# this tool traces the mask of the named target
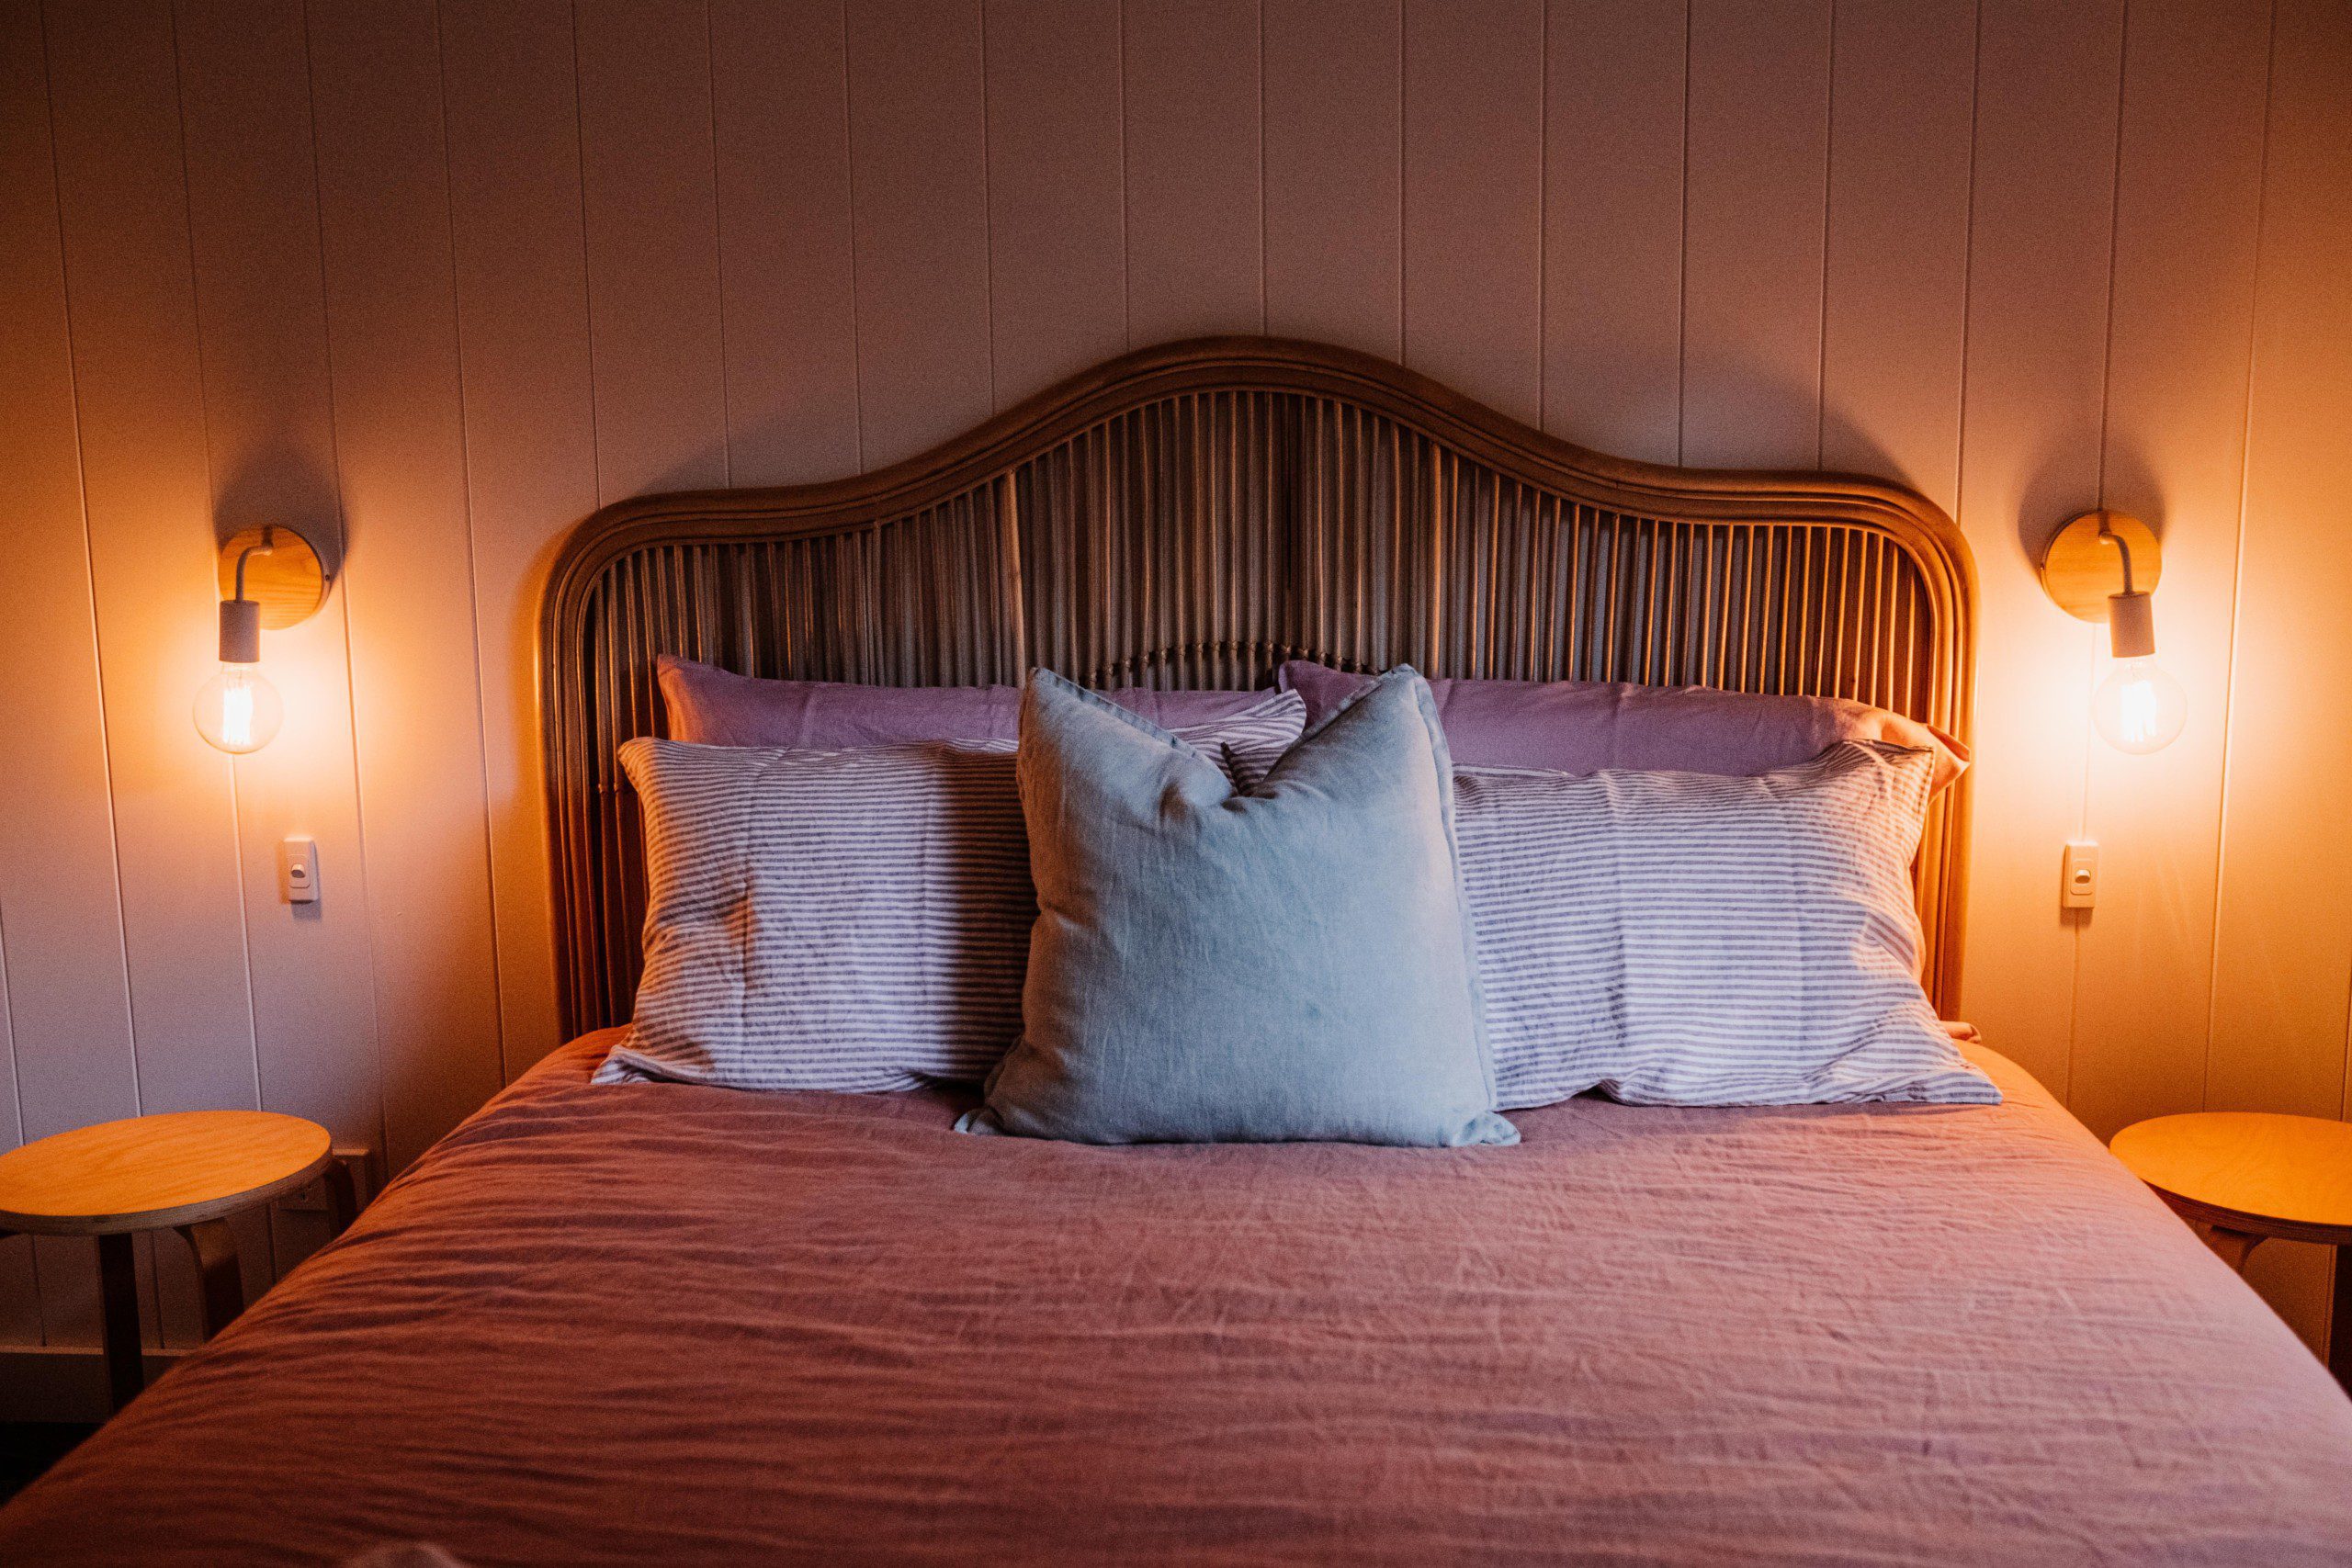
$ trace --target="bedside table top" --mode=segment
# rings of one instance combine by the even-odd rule
[[[2180,1209],[2211,1224],[2253,1234],[2336,1245],[2352,1244],[2352,1123],[2294,1115],[2252,1112],[2198,1112],[2151,1119],[2123,1129],[2111,1140],[2110,1149],[2135,1174]]]
[[[96,1124],[46,1137],[0,1156],[0,1230],[54,1235],[104,1235],[192,1224],[250,1207],[304,1185],[324,1172],[332,1157],[327,1130],[302,1118],[262,1111],[214,1111],[157,1114]]]

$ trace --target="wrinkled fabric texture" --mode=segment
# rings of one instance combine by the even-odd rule
[[[1222,769],[1168,732],[1049,673],[1037,671],[1024,695],[1018,769],[1038,910],[1023,989],[1022,1035],[989,1077],[985,1103],[966,1130],[1112,1144],[1328,1139],[1430,1146],[1510,1143],[1516,1133],[1496,1114],[1452,828],[1452,771],[1424,682],[1400,669],[1325,718],[1258,785],[1237,793]]]
[[[636,738],[619,754],[642,804],[648,889],[643,969],[628,1032],[599,1076],[606,1082],[643,1076],[752,1089],[886,1090],[983,1078],[1018,1032],[1027,932],[1035,914],[1012,755],[944,744],[878,746],[823,752],[699,745]]]
[[[392,1544],[370,1549],[355,1557],[346,1560],[342,1568],[470,1568],[445,1551],[427,1542]]]
[[[634,739],[619,756],[643,807],[648,896],[643,968],[629,1033],[599,1076],[604,1082],[658,1077],[754,1089],[896,1090],[935,1081],[980,1081],[1017,1035],[1029,935],[1035,910],[1010,741],[897,744],[818,751]],[[1262,694],[1248,709],[1172,732],[1222,760],[1227,740],[1281,751],[1298,737],[1305,709],[1295,694]]]
[[[1849,699],[1735,693],[1702,687],[1672,688],[1615,682],[1534,682],[1438,678],[1429,682],[1457,766],[1537,768],[1581,773],[1611,769],[1752,775],[1804,761],[1838,740],[1877,741],[1935,753],[1937,791],[1955,781],[1969,761],[1966,748],[1924,723]],[[1279,671],[1282,683],[1306,698],[1308,728],[1372,679],[1307,660],[1290,660]]]
[[[907,687],[747,677],[666,653],[656,660],[657,682],[664,702],[668,739],[693,743],[820,750],[930,741],[1015,740],[1021,689],[1007,685]],[[1182,728],[1234,716],[1265,699],[1265,692],[1181,691],[1122,688],[1104,694],[1164,728]]]
[[[1598,1087],[1617,1098],[1649,1104],[1764,1104],[1876,1100],[1984,1103],[1998,1095],[1951,1047],[1916,977],[1922,940],[1910,879],[1932,781],[1930,752],[1848,740],[1799,765],[1746,778],[1677,772],[1455,769],[1456,824],[1500,1106],[1543,1105]]]
[[[384,1540],[431,1540],[477,1568],[772,1562],[1891,1564],[2313,1565],[2352,1563],[2352,1403],[2263,1303],[2027,1076],[1984,1053],[2005,1104],[1659,1110],[1585,1099],[1519,1115],[1520,1146],[1432,1152],[1348,1145],[1096,1145],[953,1134],[958,1090],[865,1097],[587,1083],[611,1033],[558,1052],[421,1160],[330,1246],[0,1512],[0,1562],[19,1568],[328,1563]]]

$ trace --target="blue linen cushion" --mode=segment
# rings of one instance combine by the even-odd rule
[[[1428,1146],[1516,1143],[1517,1131],[1497,1113],[1453,834],[1450,761],[1425,682],[1405,668],[1382,678],[1290,750],[1262,781],[1238,792],[1218,765],[1166,731],[1045,671],[1035,675],[1023,698],[1017,770],[1039,912],[1031,941],[1020,1039],[989,1076],[984,1106],[957,1123],[961,1129],[1102,1143],[1326,1140]]]

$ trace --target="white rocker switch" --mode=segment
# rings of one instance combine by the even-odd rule
[[[314,904],[319,898],[317,852],[314,840],[306,836],[292,836],[280,841],[278,859],[281,900],[292,905]]]
[[[2078,840],[2066,843],[2063,863],[2062,909],[2087,909],[2094,906],[2097,893],[2098,846],[2096,841]]]

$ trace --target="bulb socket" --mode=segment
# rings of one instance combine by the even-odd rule
[[[253,664],[260,660],[260,604],[255,601],[238,598],[220,602],[219,659],[224,663]]]
[[[2110,595],[2109,618],[2111,654],[2119,660],[2149,657],[2155,653],[2152,597],[2147,592],[2128,592]]]

